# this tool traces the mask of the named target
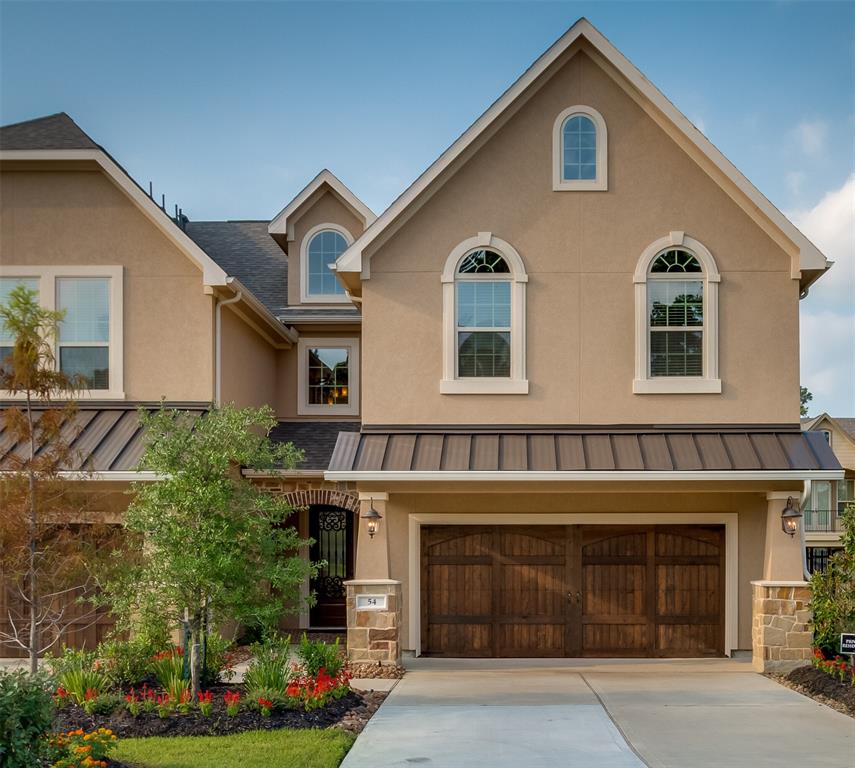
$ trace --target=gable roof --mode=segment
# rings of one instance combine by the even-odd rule
[[[74,121],[67,113],[61,112],[56,114],[4,126],[0,127],[0,149],[18,150],[35,149],[96,149],[100,148]]]
[[[423,204],[443,182],[443,173],[495,123],[518,104],[527,90],[577,41],[584,40],[625,78],[630,87],[623,86],[635,99],[639,93],[654,109],[649,113],[653,119],[677,129],[677,136],[702,153],[702,167],[750,217],[768,232],[770,225],[798,249],[798,266],[791,269],[792,277],[800,277],[799,270],[818,271],[811,279],[802,280],[805,287],[830,265],[821,252],[764,196],[745,177],[668,99],[585,18],[581,18],[543,54],[409,187],[372,224],[337,260],[335,270],[340,273],[359,273],[362,279],[370,279],[370,255],[365,251],[412,206]]]
[[[802,429],[805,431],[811,431],[818,427],[824,421],[828,421],[830,425],[838,431],[842,433],[855,445],[855,418],[847,417],[831,417],[826,411],[819,415],[808,419],[802,420]]]
[[[287,257],[268,233],[268,221],[255,221],[188,221],[184,226],[185,232],[230,275],[238,278],[242,284],[258,298],[272,314],[277,315],[287,307],[287,288],[288,264]]]
[[[65,112],[0,128],[0,161],[83,161],[97,164],[107,176],[178,249],[202,270],[204,284],[210,286],[226,286],[228,274],[188,236],[162,208],[154,202],[129,174],[109,153],[96,143]]]
[[[351,209],[355,215],[363,221],[366,228],[376,219],[376,215],[345,185],[329,169],[324,169],[305,186],[272,220],[269,225],[268,230],[271,235],[285,235],[288,240],[294,240],[294,216],[300,208],[325,186],[329,189]]]

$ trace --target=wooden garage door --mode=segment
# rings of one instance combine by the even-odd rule
[[[425,586],[422,603],[423,651],[451,656],[565,656],[566,652],[567,611],[566,578],[569,547],[567,527],[535,526],[525,528],[513,526],[475,527],[471,525],[423,528],[422,582]]]
[[[723,654],[724,578],[723,528],[702,526],[440,526],[422,528],[422,652],[450,656],[700,656]]]

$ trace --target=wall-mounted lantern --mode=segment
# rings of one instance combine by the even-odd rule
[[[379,527],[380,520],[382,519],[382,515],[373,507],[373,498],[370,502],[370,509],[364,514],[360,516],[367,521],[367,528],[369,536],[372,540]]]
[[[792,537],[799,531],[799,526],[802,513],[796,508],[792,497],[788,497],[785,507],[781,515],[782,530]]]

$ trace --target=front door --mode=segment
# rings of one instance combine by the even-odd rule
[[[323,563],[317,575],[311,582],[311,588],[317,601],[310,611],[310,624],[312,628],[332,628],[341,629],[346,627],[346,599],[344,582],[353,578],[354,546],[354,513],[338,507],[323,505],[314,505],[309,508],[309,535],[314,541],[311,551],[311,561]]]
[[[724,579],[724,540],[721,526],[435,526],[422,528],[422,652],[447,656],[541,657],[546,656],[702,656],[723,654]]]

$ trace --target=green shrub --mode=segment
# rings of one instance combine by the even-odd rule
[[[178,678],[184,679],[184,650],[179,646],[175,646],[174,648],[156,653],[150,661],[150,668],[159,685],[164,688],[167,688],[168,684]]]
[[[253,658],[244,676],[244,686],[248,699],[256,700],[260,698],[276,700],[284,698],[287,687],[294,673],[290,656],[290,635],[274,636],[262,643],[253,644],[251,647]]]
[[[321,641],[310,641],[304,632],[299,645],[298,652],[305,673],[312,677],[316,677],[321,668],[325,669],[328,675],[335,678],[344,666],[344,658],[341,652],[338,637],[332,645]]]
[[[124,699],[119,693],[100,693],[96,697],[84,702],[84,708],[87,713],[91,715],[109,715],[124,705]]]
[[[95,653],[64,647],[61,655],[56,657],[49,657],[46,662],[53,673],[58,685],[63,688],[71,699],[81,706],[87,699],[87,692],[94,692],[95,696],[100,695],[108,686],[108,681],[104,673]]]
[[[0,672],[0,764],[5,768],[34,768],[45,754],[47,743],[45,737],[52,724],[54,709],[51,696],[54,687],[52,678],[43,673],[35,675],[20,670],[13,672]]]
[[[140,635],[125,641],[115,639],[103,642],[99,645],[97,654],[103,663],[104,674],[111,688],[122,690],[139,685],[148,679],[152,673],[151,666],[153,657],[170,645],[165,642],[153,641],[148,637]]]
[[[814,632],[814,646],[822,650],[826,656],[833,658],[839,653],[839,637],[841,633],[855,631],[855,504],[850,504],[841,517],[843,532],[841,539],[843,546],[841,550],[830,557],[825,572],[816,571],[812,574],[811,581],[812,592],[811,599],[812,621]]]
[[[208,687],[224,680],[230,681],[234,675],[234,671],[231,666],[230,659],[230,649],[234,643],[224,638],[217,632],[212,632],[207,636],[206,643],[205,663],[202,672],[201,683],[203,687]]]

